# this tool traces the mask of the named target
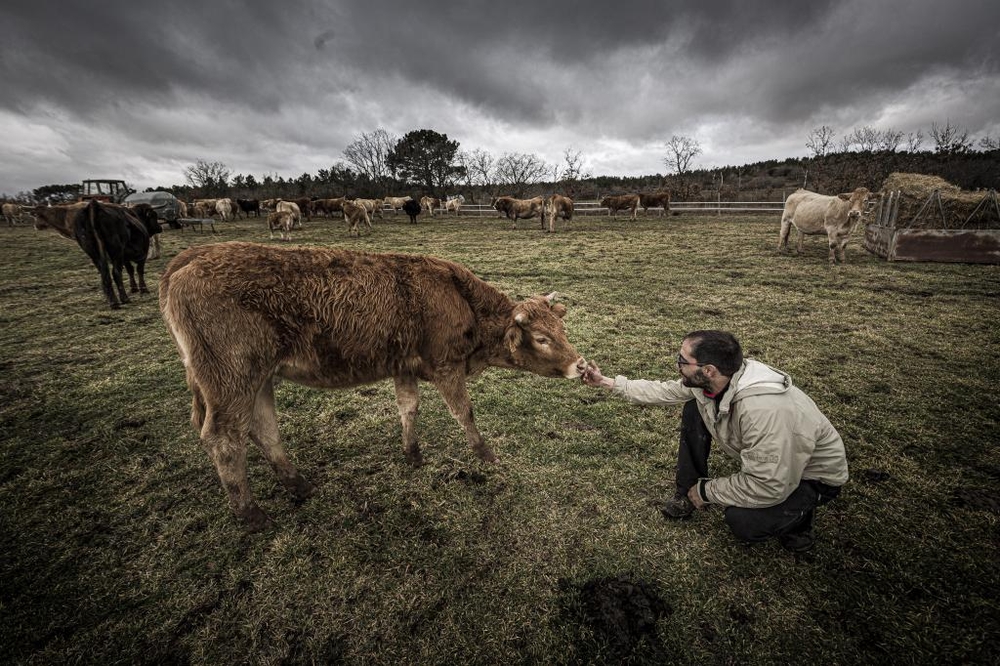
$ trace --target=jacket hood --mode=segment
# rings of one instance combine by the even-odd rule
[[[735,389],[732,396],[732,401],[736,401],[745,397],[766,394],[774,394],[786,392],[792,387],[792,380],[790,376],[761,362],[751,359],[747,359],[741,368],[733,378],[731,384]]]

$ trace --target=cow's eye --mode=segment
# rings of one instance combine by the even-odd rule
[[[549,345],[549,340],[545,337],[535,337],[535,342],[540,345],[545,346]]]

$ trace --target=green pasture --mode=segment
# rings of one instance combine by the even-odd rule
[[[0,656],[11,664],[315,664],[572,664],[581,663],[726,664],[987,663],[1000,655],[1000,406],[1000,267],[979,265],[887,263],[865,252],[856,232],[844,266],[829,267],[825,239],[808,238],[803,256],[777,255],[778,215],[748,217],[580,218],[547,235],[534,220],[511,225],[493,217],[389,218],[356,240],[340,221],[310,220],[293,242],[434,255],[458,261],[515,299],[556,290],[567,307],[566,330],[578,350],[608,373],[648,378],[676,378],[675,355],[685,331],[721,327],[737,334],[749,355],[787,371],[829,417],[846,442],[852,478],[839,499],[818,512],[816,549],[797,559],[772,542],[748,548],[735,542],[716,508],[685,522],[665,522],[654,505],[672,491],[680,409],[638,407],[576,382],[492,369],[469,382],[478,426],[502,462],[479,463],[433,387],[424,386],[418,429],[426,464],[415,470],[405,462],[391,381],[330,393],[284,383],[277,389],[280,429],[292,459],[320,491],[302,505],[295,505],[256,451],[251,450],[251,485],[259,503],[278,523],[272,531],[248,535],[232,517],[214,470],[188,423],[190,400],[180,362],[160,317],[154,291],[165,262],[187,246],[238,239],[270,242],[261,220],[216,224],[218,233],[166,230],[162,258],[147,264],[151,290],[116,312],[105,305],[96,271],[76,245],[27,226],[0,229]],[[736,463],[713,453],[713,474],[732,473]]]

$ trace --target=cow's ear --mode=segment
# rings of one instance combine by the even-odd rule
[[[851,195],[842,193],[837,195],[838,197],[839,198],[845,201],[849,201],[851,199]]]
[[[520,311],[515,314],[514,319],[515,323],[521,328],[525,328],[528,324],[530,319],[527,313],[523,311]]]
[[[564,305],[556,303],[552,305],[552,311],[557,317],[562,318],[566,315],[567,309]]]
[[[523,339],[523,333],[521,327],[518,325],[507,326],[504,338],[504,341],[512,357],[516,358],[518,351]]]

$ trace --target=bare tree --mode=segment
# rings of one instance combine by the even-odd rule
[[[979,144],[984,151],[989,151],[1000,150],[1000,138],[994,138],[988,135],[986,135],[980,139]]]
[[[892,153],[896,152],[901,144],[903,137],[903,132],[889,128],[880,132],[877,147],[878,150]]]
[[[380,127],[372,132],[359,134],[356,139],[344,149],[343,154],[346,161],[352,165],[359,174],[369,179],[376,184],[384,184],[393,174],[388,165],[388,157],[399,139]]]
[[[859,128],[855,128],[851,136],[852,142],[857,147],[860,152],[874,152],[877,148],[879,144],[881,133],[876,129],[870,126],[866,126]]]
[[[924,140],[924,136],[921,130],[919,130],[915,133],[908,133],[906,137],[907,152],[914,153],[918,152]]]
[[[828,154],[833,147],[833,143],[835,135],[834,131],[830,126],[823,125],[810,131],[806,145],[812,152],[814,157],[823,157]]]
[[[936,153],[947,154],[962,153],[969,152],[972,148],[972,143],[968,137],[968,131],[956,126],[952,126],[949,119],[944,127],[932,122],[931,132],[931,136],[934,141]]]
[[[682,175],[690,170],[694,158],[702,152],[700,145],[694,138],[682,136],[673,135],[666,145],[667,154],[664,159],[664,163],[667,168],[675,170],[678,175]]]
[[[582,151],[576,150],[575,152],[571,147],[565,149],[563,155],[565,166],[562,170],[561,181],[572,182],[590,178],[591,174],[583,170],[583,164]]]
[[[228,186],[231,170],[220,161],[209,162],[198,159],[196,163],[185,168],[184,172],[185,178],[192,187],[199,190],[206,195],[214,195],[223,194]]]
[[[845,153],[850,152],[854,143],[853,134],[842,136],[839,145],[839,152]]]
[[[506,153],[497,160],[496,167],[496,173],[497,185],[507,188],[519,197],[523,197],[529,185],[540,182],[549,172],[549,166],[535,154],[511,153]]]

